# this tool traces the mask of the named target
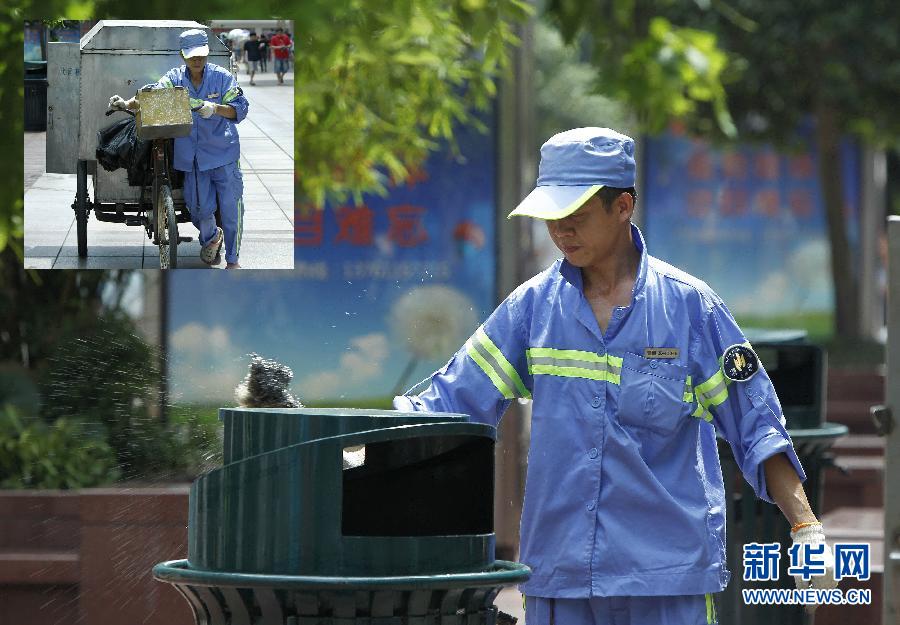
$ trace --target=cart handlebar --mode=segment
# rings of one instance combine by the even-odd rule
[[[108,106],[105,116],[109,116],[114,113],[117,112],[124,112],[134,117],[135,115],[136,114],[132,111],[128,109],[119,109],[109,108]]]

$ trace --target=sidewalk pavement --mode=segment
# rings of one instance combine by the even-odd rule
[[[518,625],[524,625],[525,621],[525,611],[522,599],[522,595],[515,586],[503,588],[495,600],[494,604],[503,612],[518,619]]]
[[[245,214],[239,262],[244,269],[293,269],[293,198],[294,190],[293,73],[285,75],[285,85],[278,85],[274,73],[256,74],[254,87],[249,85],[249,76],[243,72],[237,77],[251,105],[248,117],[238,125],[241,144],[241,166],[243,174]],[[75,216],[71,208],[76,192],[76,175],[45,173],[45,149],[46,133],[24,133],[25,196],[25,267],[38,269],[95,268],[100,269],[159,268],[158,248],[148,239],[144,228],[117,223],[100,222],[90,214],[87,231],[88,257],[83,259],[78,258]],[[192,237],[192,241],[178,245],[178,268],[208,268],[199,258],[200,245],[196,228],[190,222],[179,224],[179,235]],[[87,183],[91,199],[93,192],[90,175]],[[219,268],[225,268],[224,250]]]

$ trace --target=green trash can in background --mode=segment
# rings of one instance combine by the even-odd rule
[[[727,564],[732,574],[731,581],[720,599],[719,622],[723,625],[807,625],[813,621],[802,606],[774,605],[744,605],[742,588],[794,588],[794,579],[786,572],[789,566],[790,526],[777,507],[758,499],[734,460],[730,446],[720,438],[719,449],[728,506],[726,513]],[[804,487],[814,513],[819,517],[823,501],[824,469],[834,464],[830,449],[837,439],[847,434],[848,428],[844,425],[824,422],[826,399],[827,355],[822,347],[808,342],[804,331],[748,331],[747,336],[773,382],[785,416],[787,428],[807,477]],[[743,582],[743,544],[752,543],[780,543],[779,579],[771,582]]]
[[[25,108],[24,123],[24,131],[47,131],[47,89],[48,88],[46,61],[25,61],[24,93]]]
[[[493,529],[494,427],[470,422],[465,415],[341,409],[221,409],[225,429],[223,466],[197,479],[191,487],[187,559],[162,563],[152,570],[157,580],[172,583],[191,605],[197,624],[222,625],[488,625],[514,622],[492,604],[501,587],[525,582],[531,572],[525,565],[495,560],[495,537]]]

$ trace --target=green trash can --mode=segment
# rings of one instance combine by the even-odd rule
[[[24,116],[24,131],[47,131],[47,91],[48,85],[46,65],[46,61],[25,61],[24,96],[25,111]]]
[[[189,602],[198,625],[291,625],[473,625],[505,622],[493,602],[502,587],[525,582],[531,571],[521,564],[496,560],[493,526],[494,427],[470,422],[465,415],[341,409],[221,409],[224,432],[224,465],[197,479],[191,487],[187,559],[162,563],[153,568],[154,578],[173,584]]]
[[[744,605],[742,591],[744,587],[763,588],[794,588],[793,578],[786,572],[789,567],[790,526],[776,506],[759,500],[744,479],[727,442],[719,439],[719,450],[728,507],[726,514],[727,566],[732,574],[731,581],[722,595],[718,612],[721,624],[736,625],[807,625],[813,621],[802,606],[774,605]],[[826,353],[822,347],[808,342],[804,331],[780,330],[776,331],[748,331],[747,336],[773,382],[784,412],[787,429],[807,476],[804,486],[812,509],[818,517],[821,512],[824,485],[823,470],[834,464],[830,449],[837,439],[847,434],[848,428],[844,425],[824,422],[827,364]],[[752,542],[781,544],[778,581],[766,582],[743,582],[743,545]]]

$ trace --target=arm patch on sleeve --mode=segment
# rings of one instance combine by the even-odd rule
[[[722,359],[722,370],[726,378],[735,382],[744,382],[750,379],[759,371],[760,367],[759,359],[751,347],[745,344],[736,344],[727,348],[723,354]]]

